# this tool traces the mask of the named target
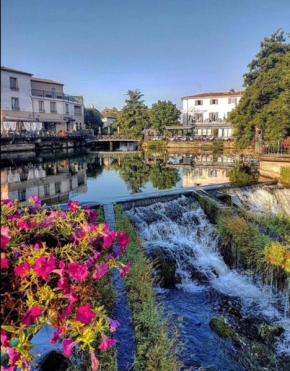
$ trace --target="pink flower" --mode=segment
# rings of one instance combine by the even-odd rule
[[[4,330],[2,328],[1,331],[1,343],[2,347],[7,347],[9,344],[9,339],[6,334]]]
[[[37,306],[33,306],[35,307],[30,308],[24,315],[22,319],[22,323],[26,325],[31,325],[35,323],[37,317],[38,317],[42,314],[42,310]]]
[[[79,201],[75,201],[69,200],[67,205],[69,210],[69,211],[74,212],[78,209],[79,203]]]
[[[70,357],[72,353],[73,347],[77,344],[76,340],[74,343],[71,339],[64,339],[62,343],[63,347],[63,355],[66,357]]]
[[[40,256],[36,261],[34,266],[34,270],[38,275],[39,276],[46,280],[48,280],[48,275],[55,269],[56,265],[56,258],[52,255],[54,254],[50,254],[48,258],[47,258],[43,255]]]
[[[30,271],[30,264],[29,266],[28,262],[25,262],[19,265],[14,267],[15,274],[19,276],[23,279],[27,276]]]
[[[112,232],[105,236],[104,237],[104,248],[110,247],[112,245],[115,238],[117,234],[117,232],[116,231],[112,231]]]
[[[128,235],[124,232],[118,232],[117,237],[117,242],[118,246],[120,246],[122,251],[124,252],[129,241],[129,239]]]
[[[116,341],[117,340],[107,338],[104,334],[102,337],[102,342],[100,344],[98,348],[103,351],[105,351],[109,348],[111,348],[115,345]]]
[[[116,320],[115,320],[108,318],[108,319],[110,326],[110,332],[115,332],[116,330],[120,325],[120,323]]]
[[[90,304],[86,304],[79,307],[77,311],[76,319],[81,322],[85,324],[89,324],[95,317],[95,313],[91,310],[91,306]]]
[[[77,298],[74,292],[75,288],[74,286],[71,286],[71,290],[69,294],[63,296],[68,299],[70,304],[64,309],[60,315],[60,318],[63,319],[69,315],[73,310],[74,303],[77,301]]]
[[[129,262],[128,264],[123,267],[123,268],[119,270],[120,274],[120,277],[123,277],[128,274],[130,269],[132,265],[132,262]]]
[[[8,199],[3,199],[5,200],[1,200],[1,204],[2,203],[8,207],[9,208],[13,206],[14,202],[12,200]]]
[[[16,362],[20,359],[21,354],[15,350],[15,348],[11,347],[13,348],[9,348],[7,352],[8,353],[11,365],[14,366]]]
[[[29,203],[30,202],[38,206],[41,206],[41,201],[36,195],[32,195],[29,199]]]
[[[34,221],[30,221],[32,222],[20,220],[17,224],[17,226],[21,229],[26,230],[24,231],[28,231],[30,230],[36,226],[36,222]]]
[[[58,281],[57,287],[63,291],[63,294],[66,294],[70,292],[70,282],[68,277],[66,276],[62,276]]]
[[[97,371],[97,370],[99,366],[99,362],[95,355],[94,351],[92,351],[91,353],[90,351],[91,361],[91,365],[92,371]]]
[[[69,263],[68,266],[67,273],[73,277],[76,281],[81,281],[85,279],[89,274],[88,268],[86,265],[79,263],[71,262],[73,263]]]
[[[87,205],[88,207],[85,207],[85,212],[87,219],[89,222],[90,223],[95,223],[97,219],[97,213],[96,211],[91,209],[92,210],[90,210],[88,205]]]
[[[108,265],[106,264],[102,264],[104,265],[97,266],[97,268],[95,272],[93,274],[93,278],[98,279],[99,279],[104,276],[107,273],[108,269]]]
[[[58,329],[55,331],[54,332],[52,337],[50,341],[50,344],[54,344],[59,340],[60,334],[64,329],[63,326],[62,328]]]
[[[4,249],[9,241],[10,241],[11,238],[9,234],[9,228],[7,227],[5,227],[1,225],[1,248]]]
[[[2,258],[1,256],[1,269],[5,269],[8,268],[8,259],[6,258]]]
[[[74,243],[78,245],[82,239],[86,236],[86,232],[84,228],[78,228],[80,229],[76,229],[74,234],[72,234],[73,242]]]

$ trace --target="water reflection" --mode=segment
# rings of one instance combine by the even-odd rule
[[[158,153],[142,152],[129,153],[111,152],[99,152],[75,153],[63,152],[51,154],[42,154],[37,157],[7,158],[1,162],[1,198],[18,198],[23,204],[27,204],[30,195],[36,195],[48,205],[67,202],[69,198],[75,198],[84,201],[104,202],[138,193],[148,193],[154,191],[190,187],[199,185],[218,184],[229,181],[229,173],[239,159],[232,153],[170,153],[163,151]]]

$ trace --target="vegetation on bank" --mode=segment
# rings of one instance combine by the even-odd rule
[[[282,30],[279,30],[268,38],[265,38],[261,44],[261,47],[255,58],[249,64],[249,72],[244,75],[244,85],[246,88],[242,97],[238,105],[229,115],[229,120],[235,128],[234,134],[238,145],[242,148],[248,147],[252,142],[255,136],[255,131],[256,127],[262,130],[262,135],[265,141],[265,143],[278,148],[284,138],[290,133],[290,45],[287,41]]]
[[[288,166],[282,166],[280,169],[280,180],[283,185],[290,186],[290,167]]]
[[[149,371],[169,371],[179,370],[181,366],[177,358],[177,351],[180,351],[180,345],[177,340],[177,334],[176,330],[169,338],[168,334],[169,328],[167,321],[163,319],[163,313],[161,308],[156,302],[154,287],[155,280],[152,276],[153,264],[149,261],[133,226],[129,220],[124,214],[121,205],[115,205],[116,230],[125,230],[130,239],[127,248],[126,258],[124,262],[131,261],[133,265],[130,272],[130,275],[125,278],[129,304],[132,310],[133,322],[137,353],[135,357],[134,369],[138,371],[144,370]]]
[[[272,277],[275,285],[280,289],[284,288],[290,276],[290,244],[284,245],[278,242],[273,241],[267,236],[260,232],[257,226],[240,216],[234,216],[229,213],[220,213],[217,224],[218,228],[218,233],[221,239],[222,244],[224,247],[223,254],[227,253],[230,248],[231,256],[227,258],[232,261],[238,267],[248,269],[260,274],[264,281],[268,281]]]
[[[289,242],[290,244],[290,217],[282,213],[277,215],[273,214],[269,214],[264,216],[259,216],[251,214],[251,217],[255,220],[261,225],[265,227],[270,231],[276,234],[283,239]]]

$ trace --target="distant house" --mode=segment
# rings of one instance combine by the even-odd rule
[[[207,137],[211,136],[224,137],[232,137],[233,129],[231,125],[227,120],[229,114],[238,104],[243,94],[243,91],[238,91],[232,90],[228,92],[213,92],[197,94],[189,96],[185,96],[181,98],[183,102],[182,119],[183,125],[190,125],[195,124],[196,130],[196,135]]]
[[[114,124],[117,119],[116,117],[104,114],[102,114],[102,120],[104,129],[105,128],[109,127],[113,124]]]

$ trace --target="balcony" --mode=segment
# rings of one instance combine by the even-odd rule
[[[79,104],[83,105],[83,97],[79,96],[75,96],[69,95],[62,93],[49,91],[45,91],[36,89],[32,89],[31,92],[31,93],[33,97],[46,98],[61,100]]]

